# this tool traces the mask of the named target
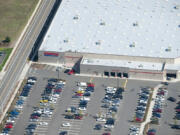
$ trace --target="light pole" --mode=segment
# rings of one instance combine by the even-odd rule
[[[60,75],[59,74],[61,67],[57,67],[56,70],[58,73],[58,79],[60,79]]]

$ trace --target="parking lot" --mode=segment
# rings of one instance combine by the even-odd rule
[[[174,118],[176,113],[175,108],[176,106],[177,108],[177,102],[179,102],[180,100],[180,96],[179,98],[180,92],[179,87],[180,89],[180,84],[178,83],[172,83],[167,86],[168,94],[164,104],[163,107],[162,115],[159,121],[159,125],[155,125],[155,124],[150,125],[150,129],[151,128],[156,130],[156,134],[161,135],[166,135],[164,134],[171,135],[180,135],[180,129],[172,129],[171,126],[175,124],[180,125],[180,120],[175,120]],[[176,99],[175,103],[174,101],[172,101],[168,100],[169,97],[172,97]]]
[[[23,110],[19,117],[17,119],[15,123],[14,127],[10,133],[14,135],[20,134],[24,134],[26,129],[28,125],[32,123],[36,123],[37,125],[36,129],[35,129],[34,133],[40,135],[40,134],[55,135],[59,134],[62,131],[67,131],[71,135],[101,135],[104,133],[110,133],[111,135],[115,135],[120,134],[124,135],[129,133],[129,129],[131,125],[136,125],[135,123],[131,122],[134,118],[135,110],[136,108],[140,90],[143,87],[149,86],[150,87],[154,87],[159,83],[157,82],[142,81],[128,80],[127,86],[125,90],[122,94],[122,99],[120,99],[120,103],[117,108],[117,113],[112,117],[115,119],[114,128],[111,129],[111,131],[105,131],[105,123],[97,121],[97,116],[103,116],[103,114],[108,112],[109,109],[104,108],[100,107],[105,103],[102,103],[103,98],[106,96],[106,90],[107,86],[117,88],[123,85],[125,80],[124,79],[104,78],[88,77],[69,75],[65,74],[63,71],[58,73],[54,67],[46,69],[48,68],[40,69],[42,70],[31,68],[29,71],[27,76],[37,76],[37,81],[24,105]],[[53,104],[53,108],[52,115],[48,118],[44,118],[40,117],[38,122],[31,122],[30,117],[34,110],[33,108],[39,106],[39,103],[42,97],[41,95],[45,89],[49,78],[58,78],[62,79],[66,81],[66,83],[56,103]],[[79,111],[80,101],[82,97],[78,98],[72,98],[77,92],[78,89],[77,82],[91,82],[95,85],[94,92],[91,92],[90,99],[87,103],[86,110]],[[71,114],[71,113],[65,111],[70,107],[74,107],[78,110],[78,114],[83,115],[82,121],[79,115],[72,119],[66,119],[64,115]],[[94,129],[96,124],[101,124],[102,128],[99,130]],[[61,124],[68,124],[64,126]]]

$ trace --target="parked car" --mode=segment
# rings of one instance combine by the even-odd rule
[[[77,85],[81,87],[87,87],[87,83],[85,82],[78,82]]]
[[[78,109],[82,111],[86,111],[86,107],[79,107]]]
[[[102,129],[102,125],[100,124],[96,124],[94,129],[97,130],[101,130]]]
[[[72,125],[69,123],[64,123],[60,126],[65,127],[70,127]]]
[[[168,100],[172,102],[176,102],[176,99],[174,97],[170,97],[166,100]]]
[[[58,134],[61,135],[68,135],[68,132],[66,131],[62,131]]]
[[[176,129],[180,129],[180,125],[172,125],[171,128]]]
[[[104,118],[100,118],[102,117],[98,118],[95,120],[101,122],[106,122],[106,119]]]
[[[101,135],[111,135],[111,133],[104,133]]]
[[[71,69],[68,73],[68,75],[72,75],[75,74],[75,70],[73,69]]]
[[[155,135],[156,134],[156,130],[154,129],[149,129],[147,133],[147,135]]]

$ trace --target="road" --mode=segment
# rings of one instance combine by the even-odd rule
[[[42,1],[38,9],[28,27],[27,30],[22,38],[14,55],[11,60],[11,62],[8,67],[6,72],[0,84],[0,108],[1,112],[3,112],[7,103],[7,102],[10,97],[9,97],[14,89],[16,85],[18,79],[27,61],[28,57],[35,42],[46,20],[56,0],[42,0]]]

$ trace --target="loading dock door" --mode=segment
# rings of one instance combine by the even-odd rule
[[[177,78],[176,73],[167,73],[166,76],[168,78],[176,78],[176,76]]]
[[[117,73],[117,77],[120,77],[121,79],[122,75],[121,73]]]
[[[111,76],[114,77],[115,77],[115,72],[111,72]]]
[[[128,78],[128,73],[123,73],[123,77]]]
[[[109,72],[105,71],[104,74],[104,76],[109,76]]]

